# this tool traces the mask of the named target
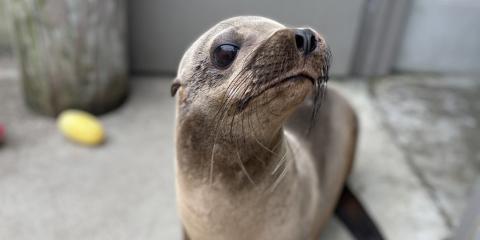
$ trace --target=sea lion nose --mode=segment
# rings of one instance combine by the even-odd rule
[[[299,29],[295,29],[295,40],[297,49],[305,55],[305,56],[309,54],[315,50],[317,46],[317,42],[315,34],[311,29],[305,28],[297,28]]]

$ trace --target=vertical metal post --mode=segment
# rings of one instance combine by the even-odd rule
[[[411,0],[369,0],[365,6],[363,21],[362,26],[358,34],[356,49],[352,64],[351,74],[355,76],[375,76],[384,75],[390,73],[395,60],[399,44],[407,22],[411,4]]]

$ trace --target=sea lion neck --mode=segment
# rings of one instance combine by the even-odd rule
[[[279,161],[286,150],[284,142],[283,128],[281,127],[260,131],[263,133],[262,137],[258,135],[251,135],[256,132],[252,130],[244,132],[235,131],[243,128],[237,125],[233,129],[232,135],[228,134],[227,128],[216,130],[215,126],[205,118],[183,117],[182,121],[177,123],[177,168],[181,173],[181,175],[188,176],[195,179],[199,184],[218,182],[232,186],[242,187],[253,186],[263,181],[264,177],[269,177],[272,170]],[[243,133],[246,135],[239,135]]]

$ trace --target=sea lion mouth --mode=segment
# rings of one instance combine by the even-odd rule
[[[254,74],[258,75],[262,77],[269,74],[265,74],[266,71],[279,72],[281,73],[270,80],[261,78],[251,84],[244,93],[241,99],[237,103],[236,108],[238,113],[246,109],[249,103],[254,99],[261,95],[268,90],[274,88],[287,82],[302,80],[309,80],[313,85],[313,93],[312,95],[314,104],[312,112],[312,123],[315,118],[323,100],[327,83],[329,78],[329,72],[332,54],[329,47],[325,46],[321,55],[315,57],[317,62],[311,58],[306,60],[305,61],[302,67],[297,63],[291,64],[294,66],[285,71],[281,69],[274,69],[265,70],[265,64],[258,64],[258,57],[252,58],[253,65],[249,66],[248,70],[254,70]],[[261,57],[259,58],[266,62],[266,60]],[[258,69],[263,69],[257,74]],[[292,70],[297,67],[301,69]],[[249,73],[249,71],[245,71],[244,73]],[[283,63],[279,65],[283,67]],[[243,75],[242,73],[239,77]]]
[[[287,77],[281,80],[277,83],[272,86],[273,87],[277,85],[281,84],[285,82],[291,81],[295,81],[301,79],[306,79],[310,80],[312,84],[315,84],[315,78],[308,74],[304,73],[300,73],[292,76]]]
[[[304,80],[309,80],[314,86],[315,82],[315,78],[310,75],[306,73],[298,73],[300,74],[291,75],[287,77],[283,78],[279,78],[279,80],[275,81],[271,82],[273,83],[268,84],[257,94],[253,97],[256,97],[263,94],[266,91],[270,89],[274,88],[287,82],[297,81]]]
[[[278,86],[288,82],[307,80],[311,82],[314,87],[318,81],[323,77],[320,76],[319,78],[315,78],[310,74],[303,72],[295,74],[289,75],[286,77],[276,78],[276,80],[272,81],[269,82],[262,86],[260,90],[259,90],[254,94],[246,97],[240,101],[239,102],[237,108],[238,111],[241,111],[245,109],[251,101],[265,93],[267,91]]]

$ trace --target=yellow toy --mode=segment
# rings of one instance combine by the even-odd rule
[[[81,144],[86,145],[92,146],[100,144],[104,141],[104,132],[103,128],[101,124],[96,117],[86,112],[78,110],[66,110],[60,114],[58,118],[57,123],[59,129],[65,137],[73,141]]]

